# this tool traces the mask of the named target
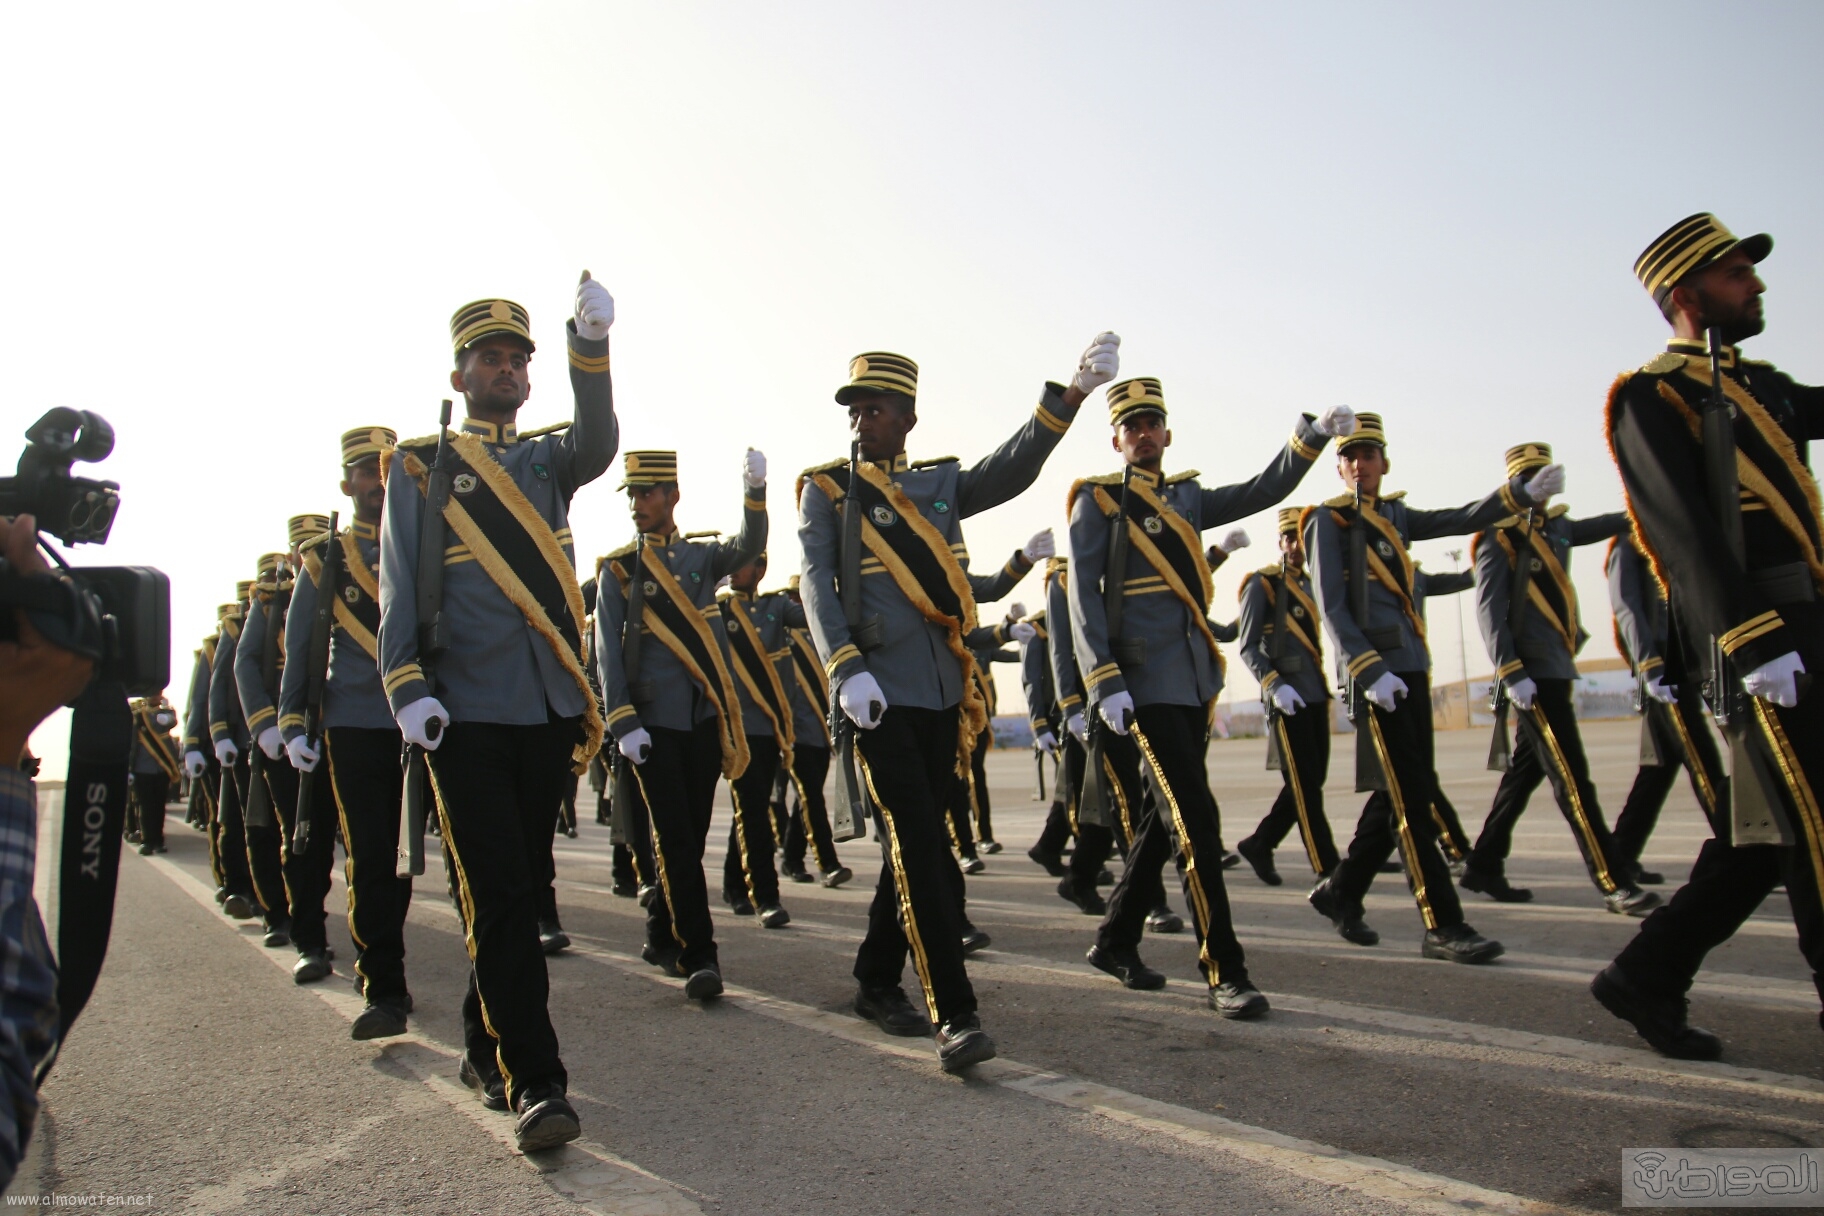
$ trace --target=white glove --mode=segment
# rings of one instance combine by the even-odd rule
[[[1677,687],[1665,684],[1660,677],[1656,676],[1648,680],[1643,688],[1646,694],[1656,701],[1669,705],[1675,703],[1677,699]]]
[[[1087,725],[1084,714],[1079,710],[1067,715],[1066,728],[1072,736],[1076,738],[1079,744],[1087,744]]]
[[[215,744],[215,754],[219,764],[225,767],[231,767],[235,762],[238,756],[238,750],[231,740],[223,739]]]
[[[1245,529],[1237,527],[1224,534],[1216,544],[1224,553],[1231,553],[1250,546],[1251,540]]]
[[[575,323],[579,337],[594,341],[606,339],[615,317],[614,301],[608,291],[585,270],[576,292],[575,301]]]
[[[1523,488],[1530,501],[1536,505],[1544,503],[1546,499],[1562,491],[1565,484],[1565,468],[1559,464],[1552,464],[1543,467],[1524,484]]]
[[[1052,529],[1048,528],[1033,535],[1023,547],[1022,552],[1027,559],[1034,563],[1055,556],[1056,552],[1055,538]]]
[[[193,780],[200,778],[207,769],[207,757],[199,750],[190,750],[185,754],[184,761],[185,772]]]
[[[257,744],[269,760],[278,760],[285,750],[282,734],[276,726],[268,726],[261,731],[257,738]]]
[[[1119,371],[1118,349],[1120,344],[1120,337],[1112,332],[1101,333],[1084,353],[1072,382],[1074,387],[1087,394],[1115,379]]]
[[[1008,606],[1006,617],[1009,622],[1020,621],[1026,617],[1026,609],[1023,602],[1014,602]]]
[[[450,715],[437,699],[427,696],[411,703],[399,710],[395,717],[406,741],[429,751],[435,751],[443,739],[443,727],[450,722]]]
[[[750,488],[760,488],[766,484],[767,464],[764,454],[758,450],[749,448],[745,455],[743,476],[745,484]]]
[[[645,763],[650,753],[651,737],[643,727],[638,727],[619,739],[617,746],[624,757],[636,765]]]
[[[1296,689],[1282,682],[1272,690],[1272,696],[1276,711],[1285,716],[1295,715],[1298,710],[1305,707],[1306,703]]]
[[[1523,677],[1508,687],[1508,698],[1522,711],[1531,711],[1537,694],[1537,685],[1530,677]]]
[[[1023,643],[1031,640],[1037,636],[1037,629],[1026,621],[1018,621],[1009,626],[1009,634],[1014,641]]]
[[[1787,708],[1796,706],[1798,698],[1795,676],[1807,670],[1797,652],[1789,652],[1770,661],[1743,677],[1743,687],[1750,695]]]
[[[1323,435],[1341,438],[1353,434],[1357,426],[1355,414],[1352,408],[1346,405],[1338,405],[1327,408],[1313,423],[1313,428]]]
[[[1047,730],[1040,733],[1035,739],[1035,744],[1044,754],[1051,755],[1056,753],[1058,745],[1056,737],[1051,731]]]
[[[874,677],[865,670],[844,679],[839,691],[839,703],[844,713],[861,729],[870,730],[878,726],[887,706],[883,693]]]
[[[292,766],[300,772],[312,772],[318,764],[320,757],[318,752],[310,748],[307,737],[301,733],[285,744],[285,750]]]
[[[1123,691],[1109,695],[1099,701],[1098,710],[1105,723],[1119,735],[1128,734],[1134,713],[1134,704],[1130,694]]]
[[[1366,698],[1376,706],[1387,712],[1395,711],[1398,698],[1407,694],[1408,686],[1398,677],[1389,671],[1377,679],[1366,691]]]

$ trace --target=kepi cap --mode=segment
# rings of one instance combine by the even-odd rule
[[[1356,415],[1357,425],[1355,431],[1345,438],[1339,441],[1339,454],[1351,447],[1364,444],[1372,445],[1385,449],[1387,444],[1382,417],[1379,413],[1363,412]]]
[[[341,438],[342,463],[344,467],[350,466],[370,456],[377,457],[397,444],[397,435],[394,430],[384,427],[358,427],[343,434]]]
[[[321,514],[309,513],[291,517],[287,523],[288,546],[295,549],[304,541],[319,536],[328,530],[330,522],[329,517]]]
[[[1163,419],[1167,414],[1160,380],[1149,377],[1137,377],[1111,385],[1106,392],[1111,426],[1118,426],[1125,417],[1144,412],[1158,413]]]
[[[624,453],[624,481],[616,488],[645,487],[670,483],[675,484],[678,480],[677,451],[657,450],[635,450]]]
[[[1511,478],[1521,473],[1543,467],[1552,463],[1552,450],[1550,444],[1540,443],[1526,443],[1510,448],[1505,455],[1507,476]]]
[[[849,366],[849,381],[838,389],[834,396],[836,402],[845,406],[858,397],[879,393],[894,393],[916,401],[918,370],[916,362],[904,356],[888,352],[864,352],[853,358]]]
[[[450,327],[454,349],[458,353],[472,346],[481,339],[498,334],[510,335],[523,341],[529,353],[536,349],[529,328],[529,318],[524,308],[514,302],[503,299],[481,299],[460,307],[451,318]]]
[[[1297,534],[1301,531],[1300,524],[1303,508],[1280,508],[1277,514],[1277,530],[1279,534]]]
[[[1661,306],[1680,281],[1738,248],[1757,264],[1770,253],[1773,243],[1771,236],[1765,233],[1737,239],[1712,213],[1698,213],[1682,220],[1657,237],[1634,262],[1634,273],[1643,286]]]

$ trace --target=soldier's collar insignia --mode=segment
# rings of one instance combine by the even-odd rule
[[[674,543],[678,538],[678,532],[674,529],[667,533],[645,533],[641,536],[647,544],[665,546]]]
[[[1147,470],[1136,466],[1131,466],[1131,477],[1133,482],[1150,488],[1156,488],[1162,483],[1163,477],[1161,473]]]
[[[877,460],[868,462],[886,473],[902,473],[908,471],[911,467],[906,453],[902,452],[888,460]]]
[[[497,424],[473,418],[464,418],[461,429],[463,433],[475,435],[487,443],[499,445],[511,445],[517,442],[517,429],[514,423]]]
[[[357,539],[372,540],[377,538],[378,530],[376,525],[355,518],[350,525],[350,531]]]
[[[1708,349],[1706,341],[1695,339],[1673,338],[1668,340],[1667,351],[1673,354],[1687,356],[1698,356],[1708,361]],[[1737,366],[1738,352],[1735,346],[1724,346],[1721,351],[1721,364],[1728,369]]]

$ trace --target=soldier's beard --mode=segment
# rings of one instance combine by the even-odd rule
[[[1712,298],[1699,293],[1707,325],[1717,327],[1721,332],[1722,340],[1729,345],[1734,345],[1760,334],[1765,329],[1765,317],[1758,298],[1744,307],[1728,310],[1721,309]]]

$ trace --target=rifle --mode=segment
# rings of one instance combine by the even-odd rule
[[[1132,466],[1127,464],[1124,469],[1117,511],[1112,527],[1102,585],[1104,615],[1111,656],[1119,663],[1125,658],[1135,659],[1134,666],[1144,661],[1143,640],[1137,639],[1135,645],[1124,644],[1121,633],[1124,610],[1125,579],[1128,551],[1128,513]],[[1092,709],[1086,715],[1087,738],[1085,771],[1078,803],[1078,820],[1093,826],[1112,827],[1111,795],[1104,763],[1109,728]]]
[[[852,443],[849,465],[848,491],[841,506],[841,535],[839,555],[839,596],[851,640],[863,654],[881,645],[879,619],[862,622],[860,561],[862,517],[856,490],[859,484],[859,443]],[[866,794],[857,777],[855,752],[857,727],[840,708],[838,695],[831,695],[828,720],[836,767],[831,835],[837,842],[864,838],[871,810]]]
[[[1534,509],[1529,507],[1525,514],[1522,538],[1526,544],[1525,552],[1517,545],[1513,574],[1510,582],[1508,623],[1510,636],[1518,652],[1529,601],[1532,569],[1531,540],[1534,521]],[[1508,709],[1511,701],[1503,681],[1497,677],[1491,690],[1491,711],[1494,717],[1494,725],[1486,768],[1490,771],[1507,772],[1511,762],[1511,740],[1508,729]]]
[[[642,660],[642,641],[641,636],[644,608],[644,564],[645,540],[643,532],[637,537],[632,557],[621,640],[621,662],[630,701],[636,708],[651,701],[651,687],[640,679]],[[632,822],[634,800],[639,794],[633,763],[616,749],[613,770],[613,792],[611,802],[611,838],[627,843],[633,841]]]
[[[1045,753],[1035,740],[1032,750],[1034,755],[1036,783],[1036,790],[1031,800],[1037,802],[1045,802],[1046,793]]]
[[[446,523],[444,513],[450,494],[451,475],[448,436],[453,402],[445,398],[441,403],[439,432],[433,461],[427,472],[425,495],[420,508],[419,544],[416,565],[416,596],[419,666],[429,694],[435,696],[435,670],[438,659],[449,647],[448,626],[442,612]],[[425,799],[426,759],[424,749],[408,742],[403,749],[404,781],[401,805],[400,849],[396,871],[398,877],[413,877],[425,873],[424,839],[427,814]],[[443,724],[434,718],[427,726],[427,737],[437,739]]]
[[[264,615],[265,631],[262,638],[260,667],[262,685],[276,705],[277,699],[277,683],[278,633],[283,629],[279,617],[281,610],[280,569],[274,568],[272,594],[265,606]],[[264,776],[265,756],[256,739],[249,739],[250,783],[245,818],[247,825],[261,828],[278,826],[270,791]]]
[[[339,592],[342,548],[338,536],[339,512],[332,512],[317,588],[308,649],[305,657],[307,676],[304,731],[307,745],[319,755],[318,765],[299,774],[297,811],[292,846],[292,853],[303,854],[309,846],[316,768],[322,765],[322,707],[325,694],[334,622],[334,608]]]
[[[1372,707],[1367,703],[1366,690],[1353,675],[1346,675],[1345,700],[1348,718],[1356,726],[1356,791],[1384,790],[1386,781],[1372,740]],[[1369,633],[1370,606],[1367,563],[1368,525],[1365,519],[1360,483],[1354,487],[1355,518],[1350,531],[1348,571],[1351,613],[1364,637]]]

